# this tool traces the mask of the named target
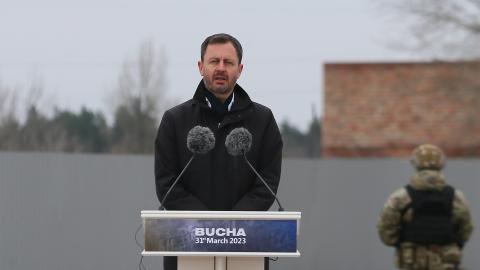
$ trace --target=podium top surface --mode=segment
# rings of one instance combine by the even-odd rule
[[[301,212],[281,211],[283,212],[263,211],[198,211],[154,210],[145,210],[141,211],[141,218],[183,218],[206,219],[261,219],[272,220],[270,219],[279,220],[286,219],[290,220],[295,219],[301,219]]]

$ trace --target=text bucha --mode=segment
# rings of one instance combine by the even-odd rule
[[[195,228],[195,236],[206,236],[231,237],[246,237],[245,229],[241,228],[237,229],[238,228]]]
[[[247,243],[246,238],[246,231],[242,228],[204,228],[200,227],[194,229],[195,237],[195,244],[223,244],[244,245]]]

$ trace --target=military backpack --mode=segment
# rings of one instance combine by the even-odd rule
[[[412,209],[412,220],[408,222],[403,222],[401,232],[400,242],[411,242],[424,245],[445,245],[455,242],[455,226],[452,220],[454,189],[450,186],[446,186],[441,190],[416,190],[407,184],[406,189],[411,199],[411,203],[403,209],[402,218],[408,209]]]

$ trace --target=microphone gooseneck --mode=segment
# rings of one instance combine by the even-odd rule
[[[171,186],[168,190],[163,199],[161,202],[161,205],[160,210],[167,210],[164,205],[165,202],[168,196],[173,189],[173,188],[180,179],[181,177],[188,167],[193,160],[195,156],[195,154],[194,153],[184,168],[178,176]]]
[[[177,177],[166,193],[161,202],[160,210],[166,210],[165,205],[166,199],[182,176],[193,160],[197,154],[206,154],[214,148],[215,144],[215,138],[213,132],[207,127],[195,126],[188,132],[187,137],[187,149],[194,154],[187,163],[181,172]]]
[[[277,197],[273,191],[266,182],[256,170],[248,160],[245,154],[243,155],[244,159],[256,175],[262,182],[267,188],[274,197],[279,207],[278,211],[284,211],[284,209],[281,204]]]
[[[279,207],[278,211],[285,211],[277,197],[273,191],[262,177],[248,160],[245,154],[250,150],[252,143],[252,136],[250,132],[246,128],[240,127],[241,128],[236,128],[231,131],[227,136],[225,141],[225,145],[229,154],[233,156],[237,156],[242,155],[244,159],[249,166],[255,174],[267,188],[272,195],[275,199]]]

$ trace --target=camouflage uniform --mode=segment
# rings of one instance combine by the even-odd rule
[[[401,226],[402,222],[409,222],[412,218],[412,209],[408,209],[402,217],[403,211],[411,201],[409,194],[405,188],[400,188],[393,192],[387,200],[383,209],[377,226],[379,235],[383,243],[387,245],[396,247],[395,262],[396,267],[400,269],[415,270],[448,270],[458,269],[461,259],[461,249],[463,245],[470,237],[473,230],[473,226],[469,209],[464,195],[460,190],[455,189],[453,204],[453,222],[458,229],[455,236],[458,240],[460,244],[456,243],[441,246],[437,245],[420,245],[409,242],[399,242]],[[413,154],[412,163],[417,170],[410,180],[409,185],[416,190],[442,190],[446,185],[444,177],[441,171],[444,165],[444,156],[440,149],[432,145],[423,145],[416,148]]]

